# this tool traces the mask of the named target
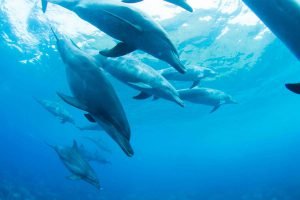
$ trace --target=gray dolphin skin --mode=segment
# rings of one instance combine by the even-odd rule
[[[99,181],[95,172],[80,152],[76,141],[74,141],[72,147],[53,146],[49,145],[50,146],[54,149],[65,166],[65,167],[73,174],[68,177],[67,178],[71,180],[83,180],[89,183],[94,186],[98,189],[100,189],[100,185]]]
[[[173,68],[169,68],[163,69],[159,71],[161,75],[165,77],[167,80],[178,81],[191,81],[193,82],[190,88],[193,88],[199,85],[201,80],[207,78],[212,78],[216,76],[217,74],[215,71],[209,68],[197,66],[187,66],[186,69],[186,73],[184,74],[180,74],[175,70]]]
[[[120,101],[111,84],[106,77],[103,70],[99,67],[99,63],[91,56],[82,51],[69,40],[63,39],[59,39],[53,32],[57,40],[57,47],[63,61],[66,65],[66,71],[68,83],[72,93],[73,93],[74,97],[69,96],[59,93],[58,94],[65,102],[73,106],[86,112],[85,117],[91,122],[96,123],[106,131],[116,143],[120,146],[127,156],[132,156],[134,153],[130,143],[130,137],[131,133],[128,121]]]
[[[162,98],[174,102],[184,108],[184,104],[175,88],[162,76],[155,70],[149,66],[140,61],[129,56],[118,58],[105,58],[100,55],[96,55],[97,60],[102,63],[102,67],[115,78],[140,92],[137,96],[133,97],[136,99],[146,99],[152,96],[156,98]]]
[[[193,8],[188,4],[186,0],[164,0],[167,2],[171,3],[180,7],[190,12],[193,12]],[[127,3],[135,3],[143,1],[144,0],[122,0],[122,2]]]
[[[179,55],[175,47],[162,27],[150,17],[133,8],[126,6],[121,2],[110,0],[111,1],[99,0],[42,0],[43,9],[45,12],[48,1],[59,5],[76,13],[79,17],[93,25],[111,37],[120,41],[115,47],[109,50],[104,50],[99,53],[107,57],[117,57],[125,55],[139,49],[161,60],[165,61],[181,73],[185,73],[185,68],[179,59]]]
[[[213,106],[213,110],[212,108],[211,113],[215,112],[216,110],[220,108],[220,106],[227,104],[237,104],[230,95],[227,94],[222,91],[209,88],[195,88],[191,89],[186,89],[178,90],[179,93],[182,99],[196,104],[201,104],[211,106]]]
[[[100,164],[111,164],[111,162],[106,159],[99,151],[94,151],[92,152],[88,150],[82,145],[80,145],[79,148],[79,150],[82,156],[88,161],[96,162]]]
[[[299,61],[300,57],[300,41],[299,37],[300,33],[300,0],[243,0],[249,7],[268,27],[295,55]],[[286,84],[286,88],[295,93],[300,95],[300,83],[289,83],[291,84]]]
[[[75,121],[74,120],[67,110],[64,109],[62,105],[56,102],[54,102],[47,100],[42,100],[35,97],[33,97],[36,101],[37,102],[50,113],[54,116],[58,118],[61,122],[62,124],[66,123],[70,123],[75,125]]]

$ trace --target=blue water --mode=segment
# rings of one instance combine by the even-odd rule
[[[268,31],[258,40],[253,39],[266,27],[260,23],[249,25],[229,23],[233,18],[244,13],[242,4],[230,13],[219,12],[224,4],[214,9],[198,9],[191,15],[183,12],[172,18],[161,22],[168,32],[181,53],[182,59],[192,63],[213,68],[220,74],[215,80],[202,82],[203,86],[222,90],[232,95],[240,104],[235,105],[226,105],[213,114],[209,114],[210,107],[187,103],[184,109],[172,103],[163,100],[151,101],[137,101],[130,98],[138,93],[112,78],[110,78],[123,104],[132,128],[132,145],[135,151],[134,157],[128,159],[104,132],[81,132],[69,124],[63,125],[33,100],[32,95],[59,102],[56,91],[69,92],[65,76],[64,66],[58,54],[52,46],[56,43],[44,22],[33,16],[42,15],[37,9],[33,9],[34,15],[24,19],[24,24],[30,24],[25,28],[39,43],[21,38],[22,33],[9,18],[5,0],[1,0],[0,11],[0,56],[0,111],[0,199],[87,200],[91,199],[112,200],[253,200],[300,200],[300,164],[299,160],[300,144],[299,114],[300,108],[300,97],[284,89],[284,83],[299,81],[300,64],[284,45]],[[56,144],[71,145],[74,138],[92,149],[96,147],[82,138],[86,134],[102,138],[112,150],[112,154],[106,154],[112,165],[92,165],[99,177],[103,190],[99,191],[83,181],[70,181],[65,178],[69,174],[53,150],[45,145],[45,141]],[[80,111],[62,103],[72,114],[79,124],[85,124],[86,120]],[[153,64],[157,69],[167,67],[164,63],[153,61],[151,57],[141,54],[146,62]],[[197,27],[192,20],[211,15],[212,20],[199,22]],[[192,24],[189,32],[182,31],[181,25],[188,22]],[[22,62],[36,56],[37,52],[42,52],[41,56],[31,62]],[[222,37],[218,38],[226,26],[229,31]],[[176,87],[187,87],[187,85],[176,83]],[[88,36],[84,35],[76,39],[79,41]]]

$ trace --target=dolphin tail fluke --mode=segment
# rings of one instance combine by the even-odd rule
[[[41,0],[42,5],[42,9],[43,13],[45,13],[47,9],[47,7],[48,1],[46,0]]]
[[[294,83],[292,84],[287,84],[285,85],[287,89],[297,94],[300,94],[300,83]]]

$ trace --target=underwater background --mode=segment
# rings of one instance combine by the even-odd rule
[[[71,112],[78,124],[86,125],[86,120],[79,111],[61,102],[56,95],[57,91],[69,92],[65,76],[65,67],[55,47],[55,40],[49,29],[49,25],[55,26],[60,33],[73,39],[80,47],[90,49],[103,49],[114,45],[114,41],[68,11],[51,4],[46,15],[41,12],[40,2],[32,0],[0,0],[0,151],[0,199],[84,200],[94,199],[105,200],[232,200],[300,200],[300,164],[299,160],[300,144],[299,119],[300,97],[285,89],[284,83],[299,81],[300,63],[294,56],[258,19],[241,1],[236,0],[190,1],[195,9],[194,13],[188,13],[179,8],[158,2],[157,8],[148,1],[135,5],[154,17],[166,30],[175,44],[185,64],[210,67],[219,73],[216,78],[201,82],[201,86],[219,89],[232,95],[239,104],[222,106],[216,113],[210,114],[210,107],[188,103],[182,108],[164,100],[137,101],[131,98],[138,93],[110,77],[126,111],[132,130],[132,145],[136,154],[128,159],[104,132],[82,132],[69,124],[62,124],[33,100],[33,96],[60,102]],[[69,174],[53,150],[44,143],[71,145],[74,139],[91,148],[97,148],[83,138],[87,135],[101,138],[112,150],[111,154],[103,152],[112,165],[102,165],[92,164],[99,177],[103,190],[99,191],[82,181],[70,181],[65,178]],[[140,52],[131,54],[158,69],[166,68],[168,65]],[[176,88],[187,88],[190,84],[176,83]]]

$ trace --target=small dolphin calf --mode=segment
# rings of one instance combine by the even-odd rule
[[[50,101],[48,100],[44,100],[38,99],[34,97],[35,100],[44,108],[53,115],[58,118],[63,124],[67,122],[75,125],[75,121],[74,120],[67,110],[64,109],[59,103]]]
[[[99,52],[103,55],[109,57],[117,57],[125,55],[138,49],[143,51],[155,57],[168,63],[181,73],[185,73],[185,68],[179,59],[179,55],[175,47],[162,27],[151,18],[142,13],[119,2],[103,0],[42,0],[43,9],[45,12],[48,1],[66,8],[76,13],[79,17],[93,25],[110,36],[120,41],[113,49]]]
[[[178,93],[174,87],[162,76],[155,70],[149,66],[140,61],[128,56],[120,58],[111,58],[107,59],[102,57],[99,55],[95,57],[102,62],[102,67],[113,76],[122,82],[137,90],[141,91],[140,94],[134,97],[136,99],[145,99],[153,96],[156,98],[163,98],[167,100],[172,101],[183,107],[184,105],[183,101],[180,98]]]
[[[221,91],[213,89],[207,88],[196,88],[192,89],[186,89],[178,90],[179,93],[182,99],[196,104],[202,104],[206,105],[213,106],[213,110],[212,108],[211,113],[215,112],[221,106],[227,104],[237,104],[237,102],[233,100],[231,96]]]
[[[190,12],[193,12],[193,8],[188,4],[186,0],[164,0],[167,2],[171,3],[180,7]],[[144,0],[122,0],[122,2],[127,3],[135,3],[143,1]]]
[[[111,84],[106,77],[101,67],[99,69],[99,63],[91,56],[87,54],[80,49],[72,42],[70,40],[60,39],[54,34],[57,41],[57,48],[66,66],[66,70],[69,86],[74,97],[69,96],[59,93],[58,94],[65,102],[77,108],[87,112],[86,117],[90,122],[96,123],[106,131],[111,137],[123,150],[128,156],[132,156],[134,153],[129,141],[131,133],[128,121],[120,101]]]
[[[209,68],[196,66],[189,66],[187,67],[186,68],[186,73],[184,74],[180,74],[172,68],[169,68],[163,69],[159,71],[162,76],[169,80],[180,81],[192,81],[193,83],[191,87],[189,88],[193,88],[199,85],[199,84],[202,79],[215,77],[217,73],[213,70]]]
[[[72,147],[67,147],[53,146],[49,145],[56,151],[60,159],[68,170],[73,174],[67,178],[73,180],[83,180],[91,184],[97,188],[98,189],[100,189],[100,185],[99,181],[95,172],[80,152],[76,142],[75,140]]]

